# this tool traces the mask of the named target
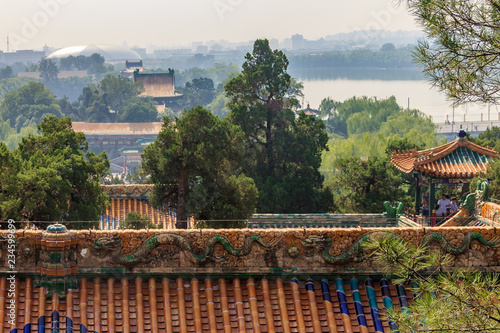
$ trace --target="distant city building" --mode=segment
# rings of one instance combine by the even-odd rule
[[[19,50],[14,52],[6,52],[0,51],[0,64],[11,65],[16,63],[31,64],[35,64],[39,63],[41,59],[45,58],[45,51],[23,50]]]
[[[192,54],[191,49],[187,49],[181,48],[183,49],[168,49],[154,50],[153,53],[153,57],[156,58],[167,58],[173,55],[187,55]]]
[[[285,38],[283,41],[282,48],[288,50],[292,50],[292,42],[291,38]]]
[[[57,59],[71,56],[75,56],[75,57],[80,55],[89,56],[96,53],[102,56],[107,61],[141,60],[141,56],[136,52],[128,48],[121,46],[102,44],[96,45],[93,44],[89,45],[83,45],[67,47],[58,50],[50,54],[47,58]]]
[[[205,45],[200,45],[196,47],[196,53],[200,53],[204,54],[208,53],[208,47]]]
[[[221,52],[223,49],[221,45],[219,44],[215,44],[211,46],[210,49],[211,52]]]
[[[274,49],[278,49],[279,47],[279,40],[275,38],[271,38],[273,39],[270,39],[269,43],[271,48]]]
[[[291,39],[292,41],[292,49],[295,50],[299,50],[304,49],[305,45],[305,40],[303,36],[299,34],[295,34],[297,35],[293,35]]]

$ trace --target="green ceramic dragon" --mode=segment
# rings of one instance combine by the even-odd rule
[[[129,266],[134,265],[140,262],[147,261],[146,259],[153,250],[162,245],[175,245],[181,249],[188,257],[192,262],[200,264],[206,262],[210,259],[216,244],[221,244],[228,253],[235,256],[243,256],[248,254],[251,250],[253,243],[256,242],[265,248],[270,248],[276,245],[279,239],[275,239],[267,244],[261,237],[254,235],[247,237],[242,248],[234,248],[230,242],[226,237],[219,235],[212,236],[207,242],[203,253],[196,253],[186,238],[180,235],[173,233],[165,233],[150,237],[139,249],[128,255],[121,255],[122,245],[121,240],[117,238],[101,238],[93,244],[93,248],[100,252],[109,252],[113,261],[118,264]]]
[[[395,202],[395,206],[391,206],[390,202],[388,201],[386,201],[383,203],[384,209],[387,211],[383,214],[387,217],[390,218],[397,218],[402,215],[403,215],[403,204],[400,202]]]
[[[369,233],[363,236],[344,253],[334,256],[330,255],[330,250],[333,245],[332,238],[324,238],[325,246],[321,256],[327,263],[334,264],[340,264],[352,261],[359,261],[360,257],[356,260],[355,256],[360,254],[364,249],[364,245],[374,237],[388,236],[398,239],[402,241],[401,237],[393,233],[387,232],[372,232],[374,233]],[[476,240],[485,245],[493,247],[500,245],[499,239],[497,237],[487,242],[479,233],[472,233],[465,238],[461,247],[455,247],[450,244],[443,235],[436,233],[429,233],[422,240],[422,244],[426,245],[426,246],[433,242],[437,243],[448,253],[455,255],[463,253],[468,249],[472,241]],[[307,239],[302,242],[305,246],[310,243]]]

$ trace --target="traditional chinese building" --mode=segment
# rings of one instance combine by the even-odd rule
[[[429,188],[429,206],[432,208],[435,204],[435,193],[437,189],[448,189],[463,188],[467,189],[472,179],[480,173],[485,173],[488,165],[492,160],[498,158],[499,154],[494,150],[488,147],[485,148],[477,145],[467,140],[465,131],[460,131],[458,139],[441,146],[421,151],[414,150],[403,152],[393,152],[391,159],[392,163],[400,170],[404,172],[413,174],[416,179],[416,210],[418,214],[421,203],[421,186]]]
[[[169,214],[168,209],[161,209],[164,207],[153,207],[149,200],[150,195],[154,189],[154,185],[147,185],[105,185],[101,186],[103,192],[107,194],[110,201],[109,207],[103,215],[103,220],[104,224],[103,229],[114,229],[111,222],[123,221],[126,217],[128,213],[134,212],[138,214],[142,217],[147,217],[152,223],[165,229],[174,229],[174,222],[171,214]]]
[[[173,68],[168,70],[170,71],[163,73],[156,73],[140,72],[138,69],[133,72],[134,82],[141,82],[145,90],[139,96],[150,97],[159,105],[169,106],[183,95],[175,92],[175,77]]]
[[[141,160],[140,155],[146,146],[155,141],[163,123],[159,122],[145,123],[96,123],[74,122],[72,124],[74,131],[84,133],[89,144],[89,148],[96,153],[105,150],[114,165],[114,169],[125,169],[129,166],[134,166],[139,164]],[[120,161],[116,164],[114,160]]]

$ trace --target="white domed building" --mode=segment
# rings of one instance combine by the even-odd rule
[[[107,44],[91,44],[89,45],[82,45],[66,47],[58,50],[50,54],[47,58],[56,59],[64,58],[71,56],[78,56],[82,55],[86,56],[90,56],[95,53],[99,54],[104,57],[106,62],[121,61],[126,61],[141,60],[141,56],[136,52],[126,47],[119,46]]]

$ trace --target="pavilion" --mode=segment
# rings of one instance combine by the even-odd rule
[[[485,148],[475,144],[467,140],[465,131],[461,130],[458,139],[441,146],[421,151],[414,150],[403,152],[394,152],[391,157],[392,163],[401,171],[408,174],[412,173],[416,179],[416,212],[418,215],[421,204],[421,186],[429,188],[429,206],[431,210],[435,204],[435,193],[437,189],[468,189],[470,183],[473,178],[481,173],[485,173],[488,165],[492,160],[498,158],[500,154],[489,147]]]

